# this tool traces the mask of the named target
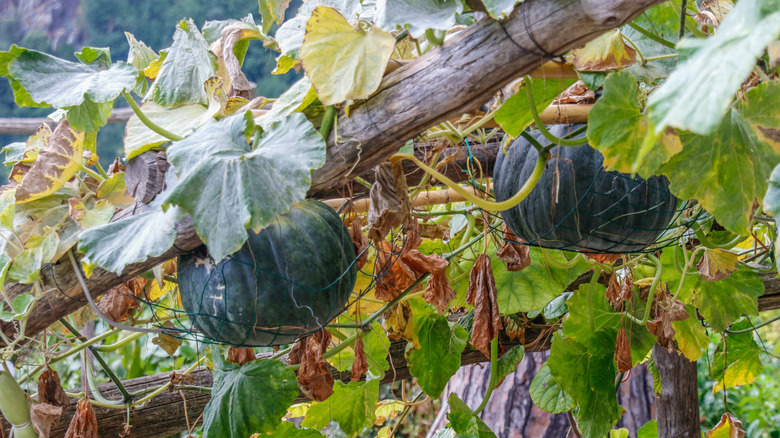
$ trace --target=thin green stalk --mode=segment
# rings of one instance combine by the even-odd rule
[[[110,178],[109,176],[102,166],[99,161],[96,161],[95,166],[100,174],[104,179],[108,179]]]
[[[168,382],[156,390],[150,393],[146,396],[130,404],[130,407],[136,407],[141,406],[150,400],[163,392],[169,388],[172,383]],[[189,374],[203,362],[206,358],[206,356],[203,356],[185,371],[181,374]]]
[[[165,129],[156,124],[147,117],[140,108],[129,93],[125,91],[122,94],[136,115],[143,124],[151,130],[160,135],[172,141],[179,141],[184,139],[184,138]]]
[[[548,131],[537,110],[530,76],[526,76],[524,86],[529,105],[529,110],[535,123],[537,128],[544,137],[549,141],[558,146],[571,147],[580,146],[587,143],[587,137],[585,137],[574,139],[564,139],[556,136]]]
[[[98,181],[103,182],[105,178],[98,173],[92,170],[80,163],[77,163],[80,171],[82,171],[96,179]]]
[[[630,27],[646,37],[660,44],[673,49],[675,48],[675,44],[656,35],[639,26],[632,22],[629,22],[628,25]]]
[[[11,434],[16,438],[37,438],[38,435],[33,428],[30,422],[30,408],[27,396],[11,374],[5,371],[0,371],[0,412],[7,421],[12,424]]]
[[[780,316],[775,317],[761,323],[754,325],[750,328],[739,330],[732,330],[726,329],[725,333],[732,334],[742,334],[752,332],[758,330],[758,329],[771,324],[777,321],[780,321]]]
[[[624,313],[628,318],[641,325],[645,325],[649,320],[653,302],[659,282],[661,281],[663,266],[660,260],[655,256],[651,254],[646,255],[656,266],[656,272],[648,294],[647,302],[644,313],[643,318],[640,320],[628,312]]]
[[[738,235],[730,241],[726,243],[722,244],[716,244],[710,241],[704,232],[703,227],[694,224],[695,228],[695,234],[701,245],[709,249],[731,249],[737,244],[745,240],[747,238],[742,236]]]
[[[647,61],[639,47],[627,36],[626,35],[622,35],[623,39],[631,45],[636,52],[640,59],[640,65],[645,65]]]
[[[490,374],[488,387],[481,403],[474,413],[479,414],[484,409],[488,402],[496,385],[497,375],[497,370],[498,348],[499,348],[498,341],[498,335],[491,341],[490,362]]]
[[[645,58],[645,63],[659,60],[677,58],[679,57],[679,54],[675,53],[671,53],[673,54],[668,54],[649,57]]]
[[[122,383],[121,379],[115,374],[108,364],[102,357],[98,351],[92,347],[88,347],[103,370],[107,374],[109,378],[117,387],[122,394],[125,402],[129,401],[131,397],[127,390]],[[72,333],[78,338],[86,342],[88,339],[82,335],[79,331],[64,318],[58,320]]]
[[[455,210],[433,211],[415,211],[414,214],[418,216],[450,216],[460,214],[467,215],[470,213],[469,210],[463,209]]]
[[[91,351],[106,352],[111,352],[123,347],[128,344],[147,334],[145,333],[135,332],[120,340],[112,344],[106,345],[102,345],[91,347],[89,347]]]
[[[397,160],[406,159],[413,162],[424,171],[434,177],[449,188],[462,196],[470,202],[487,211],[493,212],[506,210],[510,209],[524,200],[533,189],[538,181],[541,177],[546,164],[546,153],[540,153],[535,167],[531,175],[517,193],[509,199],[502,202],[492,202],[479,198],[447,177],[436,170],[428,166],[411,154],[395,154],[390,160]]]

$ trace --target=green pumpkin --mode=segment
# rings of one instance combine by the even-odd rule
[[[516,236],[532,245],[565,250],[600,253],[633,253],[642,251],[655,242],[678,214],[679,200],[669,192],[667,177],[652,177],[647,180],[614,171],[603,171],[603,155],[588,144],[576,147],[556,147],[551,149],[551,154],[541,178],[526,199],[516,206],[500,213],[507,226]],[[513,143],[505,153],[499,153],[493,174],[496,200],[503,201],[516,194],[532,173],[538,159],[538,151],[522,136]],[[560,138],[583,125],[556,125],[549,130]],[[543,146],[551,144],[537,132],[534,136]]]
[[[349,233],[338,215],[329,207],[318,201],[306,201],[296,205],[258,233],[249,232],[248,241],[239,251],[216,263],[204,251],[178,257],[178,278],[182,304],[194,328],[211,340],[238,346],[264,346],[290,344],[299,337],[318,330],[343,311],[355,284],[357,271],[355,250]]]

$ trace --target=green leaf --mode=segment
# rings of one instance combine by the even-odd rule
[[[643,426],[638,430],[637,438],[657,438],[659,437],[658,433],[657,420],[651,420]]]
[[[0,302],[0,319],[7,322],[15,320],[19,320],[23,319],[25,314],[29,311],[30,307],[35,301],[35,297],[31,294],[22,294],[15,297],[12,301],[9,311],[3,311],[4,303]]]
[[[262,19],[262,28],[264,33],[268,33],[274,23],[281,25],[284,20],[286,10],[289,4],[289,0],[259,0],[259,9]]]
[[[13,224],[15,212],[15,191],[12,189],[0,192],[0,226],[8,230],[12,230],[15,228]]]
[[[690,315],[686,320],[672,322],[672,326],[675,331],[675,338],[679,348],[688,360],[695,362],[699,360],[709,345],[710,341],[706,333],[704,328],[697,318],[696,311],[692,306],[686,304],[686,309]]]
[[[69,203],[70,205],[70,217],[76,221],[82,229],[87,229],[106,224],[112,219],[115,210],[114,206],[105,200],[100,200],[94,203],[91,208],[87,207],[81,198],[72,198]]]
[[[501,384],[507,376],[515,371],[522,360],[524,356],[524,345],[517,345],[508,350],[498,359],[495,374],[495,387],[501,386]]]
[[[140,107],[144,114],[155,124],[177,135],[185,136],[208,121],[212,117],[207,112],[207,108],[200,104],[183,105],[175,108],[166,108],[154,102],[148,102]],[[134,113],[127,123],[124,140],[125,160],[129,160],[145,152],[170,141],[169,139],[149,129]]]
[[[730,388],[753,383],[758,375],[762,373],[764,369],[760,359],[761,349],[754,339],[753,330],[745,333],[737,334],[727,333],[724,338],[725,346],[719,345],[711,364],[710,375],[717,383],[713,388],[713,393]],[[754,325],[746,319],[732,326],[733,331],[751,329]]]
[[[287,421],[283,421],[279,427],[275,431],[265,434],[268,436],[272,436],[278,438],[316,438],[325,437],[319,431],[311,429],[297,428],[294,423]]]
[[[17,102],[21,105],[45,105],[68,110],[72,115],[69,121],[75,130],[93,132],[107,123],[106,107],[109,113],[113,101],[123,92],[134,88],[137,78],[137,74],[131,65],[121,62],[115,64],[108,69],[100,69],[96,67],[68,61],[43,53],[32,50],[18,48],[13,52],[18,54],[10,64],[8,70]]]
[[[410,344],[406,354],[409,366],[410,374],[418,379],[418,383],[426,394],[433,398],[439,398],[450,378],[457,372],[461,364],[461,354],[464,350],[468,340],[468,334],[461,326],[456,325],[451,329],[445,316],[434,313],[414,318],[414,328],[415,338],[419,340],[419,349]]]
[[[650,374],[653,378],[653,390],[656,396],[660,397],[662,393],[662,383],[659,370],[656,365],[653,357],[651,356],[647,363],[647,369]]]
[[[576,405],[573,399],[562,390],[550,373],[550,368],[546,362],[538,371],[529,388],[529,393],[535,405],[544,411],[553,414],[563,413],[572,410]]]
[[[625,173],[637,172],[644,178],[650,177],[660,165],[682,150],[682,146],[676,136],[664,136],[647,154],[641,149],[648,133],[647,120],[641,112],[638,97],[638,85],[636,80],[629,72],[618,72],[609,76],[604,84],[604,93],[591,110],[587,132],[589,143],[603,154],[605,167]]]
[[[301,112],[317,99],[317,95],[312,86],[310,81],[306,76],[295,83],[276,100],[270,111],[255,119],[255,122],[265,130],[269,129],[271,125],[282,121],[290,115],[296,112]]]
[[[29,284],[34,282],[39,278],[39,274],[43,261],[43,250],[39,247],[25,249],[15,257],[11,266],[8,272],[8,278],[14,281],[24,284]]]
[[[106,68],[110,68],[112,63],[111,61],[110,48],[106,47],[99,48],[89,47],[83,47],[81,51],[74,53],[75,57],[85,64],[92,64],[99,60],[100,67]]]
[[[711,136],[681,135],[683,150],[659,168],[659,172],[669,177],[671,190],[679,199],[695,199],[727,229],[741,235],[749,235],[754,200],[764,195],[767,189],[767,181],[774,166],[780,161],[780,157],[770,146],[756,140],[741,112],[739,106],[726,116],[715,134]]]
[[[713,330],[717,332],[722,332],[732,323],[744,315],[758,315],[758,297],[764,293],[764,282],[756,273],[745,267],[741,267],[730,276],[723,280],[711,282],[699,277],[690,290],[684,287],[680,294],[680,299],[684,302],[694,305],[709,323]]]
[[[525,88],[529,85],[524,81],[522,87],[504,103],[495,115],[495,120],[507,134],[514,138],[518,138],[521,134],[533,121]],[[573,79],[534,79],[532,78],[530,82],[532,87],[537,111],[541,112],[562,92],[576,81]]]
[[[84,252],[92,264],[96,264],[114,273],[120,274],[127,265],[147,260],[148,258],[160,256],[173,246],[176,236],[175,224],[183,216],[179,208],[169,208],[164,212],[160,206],[161,200],[175,187],[176,181],[174,173],[169,171],[166,177],[166,190],[159,194],[149,206],[150,210],[121,220],[85,230],[79,238],[79,251]]]
[[[125,174],[122,172],[111,175],[108,179],[101,182],[97,190],[96,194],[99,199],[103,199],[107,201],[117,208],[124,208],[134,204],[135,200],[130,195],[127,191],[124,178]]]
[[[318,6],[307,23],[305,39],[300,49],[300,57],[304,70],[314,86],[323,105],[332,105],[350,100],[366,98],[378,88],[384,74],[385,68],[395,46],[395,38],[390,34],[376,27],[365,30],[353,27],[336,9]]]
[[[763,210],[777,217],[780,212],[780,164],[777,164],[773,170],[768,181],[768,187],[763,199]]]
[[[256,146],[251,149],[245,138],[246,120],[240,116],[234,116],[219,122],[206,125],[184,140],[172,144],[168,149],[168,157],[175,167],[180,181],[164,201],[164,205],[178,205],[192,216],[194,226],[198,234],[209,247],[210,254],[217,261],[239,249],[247,239],[246,227],[257,232],[298,202],[303,201],[310,185],[312,171],[324,163],[326,144],[303,114],[295,113],[282,122],[273,125],[265,132]]]
[[[629,433],[628,429],[622,428],[620,429],[610,430],[609,433],[609,438],[629,438]]]
[[[545,319],[549,321],[556,319],[564,315],[569,312],[567,301],[574,294],[571,292],[565,292],[555,298],[544,308],[542,313]]]
[[[514,9],[516,5],[525,0],[483,0],[482,3],[491,17],[497,20],[503,19],[509,16]]]
[[[615,378],[614,355],[615,338],[603,331],[595,333],[591,338],[588,347],[571,338],[564,338],[559,334],[554,335],[550,356],[548,363],[551,375],[558,384],[579,406],[578,423],[583,436],[605,436],[622,415],[617,404],[614,382]]]
[[[371,331],[363,337],[364,345],[364,349],[369,367],[369,371],[373,374],[383,377],[385,372],[391,367],[386,357],[389,355],[390,341],[385,331],[379,322],[374,322]]]
[[[455,393],[451,393],[448,399],[448,403],[450,410],[446,416],[450,421],[450,425],[455,432],[458,438],[495,438],[496,436],[478,415],[473,412]]]
[[[125,32],[125,36],[130,47],[127,58],[127,63],[131,65],[142,75],[145,69],[150,66],[153,61],[159,58],[158,54],[144,43],[136,39],[134,35],[128,32]]]
[[[197,103],[207,105],[209,97],[204,89],[204,83],[210,78],[216,75],[216,64],[210,51],[208,44],[196,27],[192,19],[179,21],[173,37],[174,41],[168,52],[150,91],[152,97],[155,102],[163,106],[175,106]]]
[[[399,28],[406,28],[412,38],[421,38],[427,29],[440,30],[448,30],[456,24],[456,15],[463,13],[463,3],[458,0],[377,0],[376,26],[387,31],[393,31]]]
[[[373,379],[362,382],[350,382],[346,384],[339,381],[335,382],[333,394],[323,402],[314,403],[309,409],[303,421],[302,426],[320,430],[326,427],[331,421],[335,421],[348,436],[352,437],[356,435],[375,421],[375,406],[378,401],[379,385],[379,379]]]
[[[741,118],[750,126],[760,142],[770,145],[776,153],[780,153],[780,108],[775,104],[780,98],[780,82],[777,79],[769,81],[763,82],[746,93],[741,102]]]
[[[706,39],[684,39],[677,46],[684,58],[661,87],[654,91],[648,99],[648,112],[658,134],[669,126],[701,134],[709,134],[715,132],[735,93],[752,72],[757,58],[761,56],[768,45],[780,32],[780,0],[743,0],[738,3],[719,26],[716,35]]]
[[[225,361],[218,352],[211,357],[214,363],[214,385],[212,389],[211,398],[204,410],[203,437],[247,437],[256,432],[264,433],[272,432],[279,426],[288,406],[292,404],[298,395],[298,388],[295,373],[279,361],[273,360],[260,360],[249,362],[241,366]]]
[[[530,255],[531,259],[531,265],[520,271],[507,271],[503,262],[499,261],[495,255],[495,249],[489,248],[488,252],[491,257],[497,292],[497,301],[499,309],[502,314],[512,314],[520,312],[529,312],[541,310],[549,303],[563,292],[569,284],[588,269],[587,263],[583,261],[568,269],[557,268],[551,263],[546,262],[548,257],[557,265],[568,262],[563,252],[555,250],[546,251],[536,247],[531,247]]]

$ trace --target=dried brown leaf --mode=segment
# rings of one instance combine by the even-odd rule
[[[358,269],[362,269],[368,259],[368,252],[365,251],[369,244],[369,239],[362,233],[360,221],[356,218],[352,220],[349,230],[355,250],[355,252],[358,257],[357,263]]]
[[[623,300],[630,300],[633,296],[633,281],[630,277],[626,277],[623,282],[621,288],[619,297]]]
[[[449,302],[457,296],[454,290],[453,290],[444,270],[440,270],[432,273],[430,278],[427,283],[423,297],[427,302],[434,306],[437,311],[442,314],[446,312],[449,306]]]
[[[392,229],[401,225],[407,225],[411,223],[411,208],[406,181],[400,162],[393,164],[385,162],[375,168],[376,178],[370,192],[370,203],[368,213],[369,237],[376,242],[381,241]]]
[[[240,348],[231,346],[228,350],[227,360],[234,363],[241,365],[256,360],[256,356],[252,348]]]
[[[514,243],[522,241],[509,230],[504,223],[503,230],[504,246],[496,253],[499,259],[506,263],[506,269],[509,271],[519,271],[531,265],[530,252],[530,246],[518,243]]]
[[[111,289],[107,294],[103,296],[97,304],[97,306],[110,320],[118,322],[124,321],[128,318],[131,311],[139,307],[139,303],[135,298],[134,292],[125,285],[120,285]]]
[[[615,359],[620,373],[628,372],[632,367],[632,363],[629,340],[625,328],[621,327],[617,335],[616,344]]]
[[[122,163],[119,157],[117,157],[109,166],[107,170],[108,175],[112,176],[113,174],[124,172],[126,169],[126,165]]]
[[[621,290],[621,286],[617,279],[616,272],[613,271],[609,278],[608,285],[605,296],[613,307],[614,308],[620,306],[622,307]]]
[[[39,378],[38,385],[38,398],[41,403],[44,403],[59,407],[64,407],[69,406],[70,403],[67,395],[62,387],[58,373],[46,365]]]
[[[600,263],[611,263],[621,258],[621,254],[611,254],[595,253],[583,252],[584,255]]]
[[[98,427],[96,415],[87,397],[84,397],[78,402],[77,409],[66,433],[64,438],[98,438]]]
[[[369,368],[366,355],[364,349],[364,344],[362,338],[358,338],[355,342],[353,348],[355,357],[353,363],[352,368],[352,372],[351,381],[360,381],[364,375],[365,375]]]
[[[328,369],[326,360],[323,358],[323,354],[331,339],[331,334],[326,330],[321,330],[297,342],[303,343],[302,349],[299,353],[301,366],[297,374],[297,380],[301,390],[308,398],[318,401],[322,401],[328,398],[333,392],[334,380]]]
[[[579,71],[596,72],[601,72],[619,70],[628,67],[636,62],[637,52],[630,46],[624,42],[622,33],[617,29],[611,32],[608,32],[588,42],[584,47],[573,50],[573,62],[575,69]]]
[[[489,358],[490,356],[490,343],[498,334],[502,327],[497,301],[497,293],[490,258],[485,254],[480,254],[471,272],[466,301],[474,306],[473,326],[470,343]]]
[[[595,102],[596,98],[595,92],[591,90],[580,80],[578,80],[557,97],[552,103],[553,105],[574,104],[587,104]]]
[[[234,52],[234,48],[238,42],[244,38],[243,32],[245,29],[239,24],[235,25],[230,25],[224,28],[221,33],[221,39],[212,46],[222,62],[220,66],[226,71],[230,87],[229,97],[239,96],[249,99],[251,95],[250,91],[252,87],[250,83],[242,71],[240,63]]]
[[[647,323],[647,327],[651,334],[657,336],[657,343],[661,346],[670,350],[672,349],[671,341],[676,333],[672,325],[672,321],[681,321],[686,319],[690,316],[685,308],[684,304],[678,300],[672,300],[672,298],[668,293],[662,292],[654,303],[655,313],[655,319]]]
[[[505,316],[501,318],[503,329],[503,333],[511,340],[515,340],[522,344],[525,344],[525,331],[526,325],[523,317],[514,315],[510,316]]]
[[[418,276],[413,270],[402,261],[400,256],[401,250],[396,246],[383,240],[378,242],[377,247],[377,256],[374,274],[379,277],[374,290],[375,298],[384,301],[389,302],[396,298],[401,292],[409,287],[417,280]]]
[[[48,438],[50,435],[50,431],[52,426],[58,423],[60,418],[64,412],[64,408],[60,406],[55,406],[48,403],[32,403],[30,407],[30,421],[34,429],[38,434],[39,438]]]
[[[170,385],[168,389],[169,392],[173,392],[176,386],[183,385],[191,384],[195,382],[195,377],[190,374],[182,374],[175,371],[172,371],[169,377],[170,379]]]

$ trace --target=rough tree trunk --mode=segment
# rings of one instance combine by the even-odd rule
[[[570,429],[570,423],[566,414],[553,415],[543,411],[534,405],[528,393],[531,382],[539,369],[549,357],[549,351],[548,352],[527,353],[515,372],[509,375],[499,387],[494,390],[490,400],[480,416],[499,438],[568,438],[574,436]],[[622,384],[618,396],[618,402],[626,409],[626,413],[617,426],[629,429],[631,438],[636,438],[636,430],[654,417],[654,397],[651,378],[642,365],[634,369],[630,378]],[[461,368],[451,380],[444,391],[442,407],[433,424],[426,438],[432,438],[436,432],[448,423],[446,416],[448,410],[447,399],[451,393],[455,393],[472,409],[476,408],[481,402],[488,384],[490,364],[468,366]]]
[[[701,436],[701,429],[698,399],[697,367],[695,362],[691,362],[683,355],[668,351],[656,344],[653,348],[653,357],[662,380],[662,395],[658,398],[657,405],[658,432],[660,437],[679,438],[697,438]]]

